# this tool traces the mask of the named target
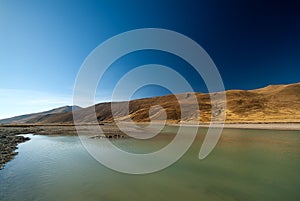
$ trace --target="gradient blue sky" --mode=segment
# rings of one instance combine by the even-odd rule
[[[300,6],[294,1],[226,1],[220,0],[200,1],[149,1],[75,1],[45,0],[41,1],[19,0],[1,0],[0,6],[0,118],[10,117],[21,114],[41,111],[68,104],[72,104],[72,91],[76,76],[81,65],[88,54],[103,41],[117,34],[133,29],[151,27],[170,29],[184,34],[199,43],[209,54],[218,68],[223,79],[226,89],[250,89],[262,87],[269,84],[286,84],[300,81]],[[105,90],[99,93],[97,97],[97,101],[105,101],[110,99],[105,94],[109,92],[120,77],[129,70],[139,65],[154,62],[169,66],[179,71],[187,77],[196,91],[207,91],[202,82],[182,60],[171,55],[156,51],[142,51],[127,56],[116,62],[107,74]],[[136,94],[135,98],[164,94],[168,92],[158,87],[148,87]]]

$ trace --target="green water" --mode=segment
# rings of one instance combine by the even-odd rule
[[[0,201],[13,200],[63,201],[92,200],[115,201],[196,201],[239,200],[243,201],[250,200],[260,200],[264,201],[271,200],[300,200],[300,131],[292,131],[249,130],[237,129],[225,129],[217,146],[211,154],[204,160],[198,160],[198,153],[204,137],[205,129],[200,129],[199,134],[195,142],[186,154],[177,162],[168,168],[156,173],[145,175],[127,175],[113,171],[103,166],[93,159],[85,150],[76,136],[33,136],[31,140],[19,145],[17,157],[6,165],[4,169],[0,171]],[[177,130],[173,127],[167,127],[164,134],[149,141],[140,141],[128,139],[123,139],[113,142],[122,148],[134,152],[142,152],[153,151],[164,146],[174,137],[171,133]]]

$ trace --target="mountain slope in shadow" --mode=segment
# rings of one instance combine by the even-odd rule
[[[79,107],[80,106],[64,106],[59,108],[51,109],[52,110],[36,113],[28,114],[14,117],[0,120],[0,123],[3,124],[11,124],[15,123],[19,124],[28,123],[35,123],[43,120],[43,119],[52,115],[54,115],[62,113],[67,113],[72,111],[73,110],[75,111],[83,108]]]

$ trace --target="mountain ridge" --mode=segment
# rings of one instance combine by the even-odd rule
[[[227,97],[226,110],[221,108],[219,113],[226,112],[226,123],[264,123],[273,122],[277,123],[294,122],[300,122],[300,82],[295,84],[279,85],[270,85],[262,88],[250,90],[228,90],[225,92]],[[192,111],[186,115],[186,119],[181,119],[181,112],[176,97],[184,101],[189,108],[189,94],[194,93],[198,100],[200,111],[200,121],[204,123],[210,122],[211,118],[211,111],[210,94],[204,93],[191,92],[182,94],[159,96],[155,97],[138,99],[129,101],[129,116],[125,110],[125,104],[128,104],[128,101],[99,103],[93,106],[79,109],[74,111],[79,117],[81,123],[89,123],[93,122],[94,110],[95,109],[97,119],[99,123],[112,123],[115,121],[127,121],[131,119],[136,122],[147,122],[153,119],[160,120],[159,118],[163,112],[161,108],[165,109],[168,123],[191,122],[196,121],[197,111]],[[25,121],[16,121],[13,123],[38,124],[73,124],[73,114],[71,110],[66,112],[45,114],[39,116]],[[118,113],[114,119],[112,115],[111,108],[112,103],[117,109]],[[225,93],[223,92],[216,92],[215,94]],[[162,106],[157,108],[157,105]]]
[[[0,123],[2,124],[11,123],[17,122],[15,123],[26,123],[26,122],[36,118],[40,117],[44,115],[56,114],[58,113],[69,112],[73,110],[77,110],[82,109],[81,107],[77,106],[71,106],[68,105],[64,106],[41,112],[27,114],[11,117],[10,118],[0,119]]]

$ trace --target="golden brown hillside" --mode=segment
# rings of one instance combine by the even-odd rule
[[[250,90],[232,90],[226,91],[227,102],[226,113],[226,122],[230,123],[247,122],[300,122],[300,83],[284,85],[271,85],[260,89]],[[126,102],[106,103],[102,103],[95,105],[95,109],[97,116],[99,122],[113,122],[114,120],[111,113],[111,104],[114,104],[118,112],[116,120],[121,121],[126,121],[130,118],[137,122],[145,122],[149,121],[149,111],[150,107],[159,105],[166,110],[168,122],[170,123],[187,122],[192,122],[196,120],[197,111],[190,111],[186,119],[180,119],[181,115],[179,105],[175,96],[172,95],[141,99],[130,101],[130,108],[129,115],[126,115],[125,106]],[[66,113],[52,114],[48,114],[27,122],[13,122],[16,123],[35,123],[39,124],[56,123],[73,123],[73,119],[72,112],[64,112]],[[196,93],[199,104],[201,122],[209,122],[211,115],[211,107],[209,94]],[[75,111],[80,117],[82,123],[90,123],[92,119],[94,107],[90,107]],[[159,106],[150,113],[151,118],[158,120],[162,110]],[[190,93],[184,93],[177,96],[188,105],[189,101]],[[213,94],[218,96],[218,93]]]

